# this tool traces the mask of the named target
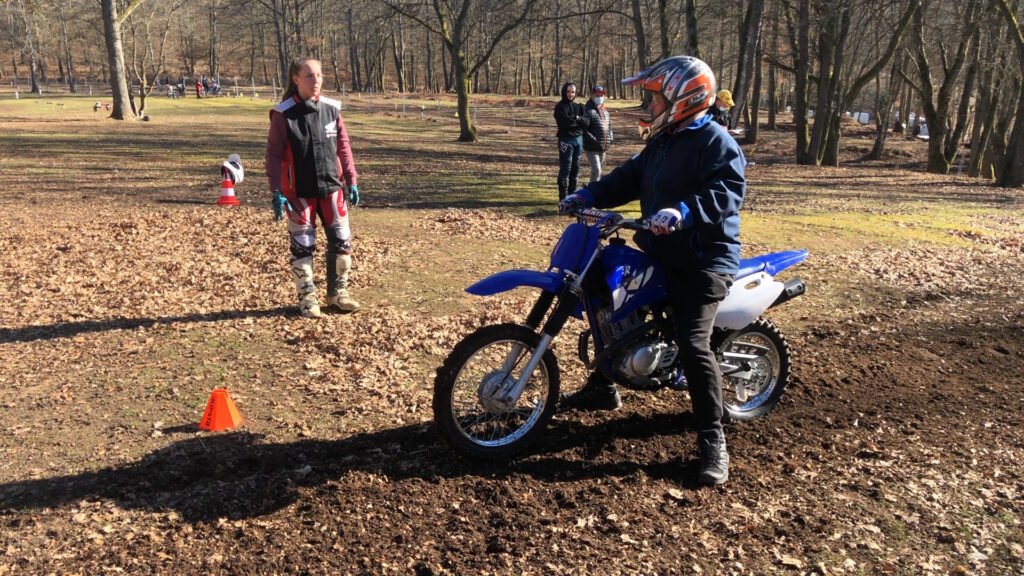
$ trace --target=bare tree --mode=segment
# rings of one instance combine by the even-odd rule
[[[136,116],[130,106],[130,97],[124,64],[124,57],[122,44],[121,29],[123,22],[144,0],[130,0],[124,10],[119,14],[115,0],[101,0],[103,19],[112,95],[112,106],[110,118],[119,120],[132,119]]]
[[[958,45],[951,58],[945,46],[945,38],[937,39],[941,57],[940,71],[942,75],[937,91],[935,87],[936,80],[928,54],[928,46],[924,33],[924,9],[917,11],[914,17],[914,25],[917,42],[915,57],[918,74],[917,84],[908,78],[908,82],[920,96],[929,134],[927,171],[944,174],[948,172],[958,149],[955,132],[950,130],[950,109],[957,89],[961,84],[960,77],[976,39],[978,2],[970,2],[965,5],[961,18],[963,22]],[[935,8],[934,4],[928,3],[922,7]]]
[[[479,16],[474,9],[479,6],[476,0],[430,0],[434,18],[421,14],[422,3],[401,3],[396,0],[384,0],[390,8],[411,18],[440,36],[450,56],[453,65],[460,123],[459,141],[472,142],[477,140],[476,129],[469,114],[469,95],[471,78],[488,59],[507,34],[522,24],[537,0],[494,0],[486,6],[486,12],[504,19],[503,24],[490,38],[489,42],[483,46],[476,58],[470,57],[468,53],[471,46],[472,34],[477,23],[473,18]]]
[[[1024,81],[1018,91],[1014,125],[1003,163],[1001,172],[995,184],[1001,187],[1019,187],[1024,185]],[[1010,35],[1017,49],[1018,55],[1017,63],[1023,78],[1024,76],[1024,32],[1016,16],[1009,6],[1006,0],[997,0],[998,8],[1005,18],[1010,28]]]

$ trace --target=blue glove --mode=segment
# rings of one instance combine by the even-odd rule
[[[272,205],[274,212],[275,221],[279,221],[282,220],[287,200],[280,190],[275,190],[273,194]]]
[[[585,189],[581,189],[576,192],[567,196],[558,203],[558,210],[560,214],[571,213],[586,208],[592,207],[594,203],[589,191]]]
[[[355,206],[359,205],[360,201],[359,189],[357,185],[353,184],[348,187],[348,199],[351,205]]]

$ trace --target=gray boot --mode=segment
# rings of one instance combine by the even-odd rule
[[[722,484],[728,480],[728,469],[730,461],[724,434],[718,433],[698,436],[698,447],[700,455],[700,462],[697,482],[702,485],[710,486]]]
[[[346,313],[354,312],[360,309],[360,304],[348,293],[348,276],[351,269],[352,260],[350,255],[334,254],[328,254],[327,261],[327,281],[328,303],[329,308]]]
[[[321,314],[319,303],[317,298],[312,266],[312,256],[293,260],[291,264],[291,270],[295,284],[299,301],[299,309],[302,316],[309,318],[319,318]]]

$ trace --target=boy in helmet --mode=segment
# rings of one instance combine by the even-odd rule
[[[663,60],[625,80],[623,84],[639,86],[651,96],[650,119],[640,122],[641,134],[648,143],[641,152],[599,180],[568,196],[558,207],[565,212],[585,207],[612,208],[639,199],[643,216],[650,220],[650,231],[639,232],[633,240],[665,269],[681,362],[691,396],[701,458],[698,481],[709,486],[727,481],[729,459],[722,423],[721,373],[709,343],[717,308],[737,273],[740,253],[739,214],[745,191],[745,159],[736,141],[707,113],[715,98],[716,83],[713,72],[703,61],[685,55]],[[580,391],[563,399],[567,407],[615,409],[621,404],[613,383],[596,373]]]

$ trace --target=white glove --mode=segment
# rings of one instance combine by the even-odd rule
[[[649,228],[652,233],[656,235],[666,235],[675,231],[678,224],[680,224],[683,218],[679,210],[671,208],[658,210],[651,218],[649,224]]]

